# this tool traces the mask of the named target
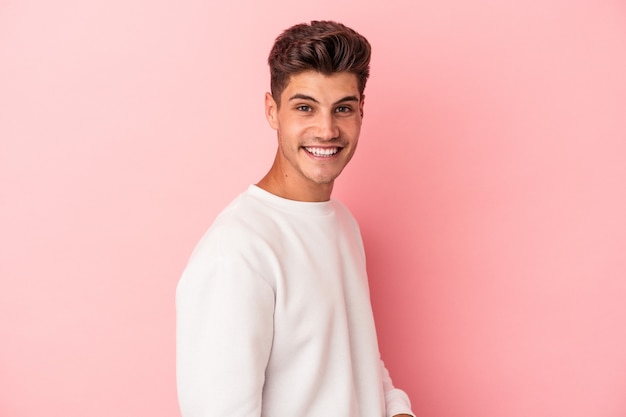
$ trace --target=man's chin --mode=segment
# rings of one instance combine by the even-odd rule
[[[322,186],[332,185],[337,177],[339,175],[335,175],[333,176],[322,176],[318,177],[310,178],[315,184]]]

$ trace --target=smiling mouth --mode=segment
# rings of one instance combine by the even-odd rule
[[[341,149],[342,148],[336,147],[327,148],[313,147],[304,147],[305,151],[316,157],[331,157],[337,154]]]

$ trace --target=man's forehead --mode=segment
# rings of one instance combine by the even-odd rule
[[[347,72],[340,72],[328,74],[324,74],[316,71],[305,71],[291,76],[283,92],[283,98],[288,99],[299,96],[302,98],[309,97],[317,100],[332,95],[334,100],[338,100],[344,98],[355,98],[359,101],[360,97],[357,78],[355,74]]]

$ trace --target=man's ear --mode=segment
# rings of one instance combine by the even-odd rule
[[[270,92],[266,92],[265,97],[265,114],[269,124],[274,130],[278,130],[278,116],[277,118],[278,106]]]
[[[364,114],[364,107],[365,95],[361,95],[360,104],[359,102],[359,107],[361,118],[363,118]]]

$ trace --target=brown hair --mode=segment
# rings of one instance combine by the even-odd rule
[[[348,72],[356,75],[360,94],[362,95],[369,75],[369,67],[371,52],[371,47],[367,39],[352,29],[340,23],[329,21],[313,21],[309,24],[298,24],[285,30],[276,40],[268,58],[270,69],[272,95],[276,103],[280,106],[280,97],[290,80],[290,77],[307,70],[313,70],[326,75],[341,72]]]

